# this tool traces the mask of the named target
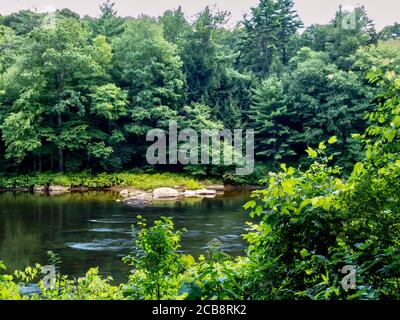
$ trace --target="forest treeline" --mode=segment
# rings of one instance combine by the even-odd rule
[[[146,133],[153,128],[167,129],[169,121],[175,120],[181,128],[246,128],[255,130],[257,163],[270,166],[284,162],[308,164],[305,150],[335,135],[339,141],[333,146],[338,165],[347,168],[364,157],[363,146],[350,135],[364,132],[369,123],[364,114],[376,105],[376,88],[365,79],[371,68],[380,68],[381,72],[398,71],[400,63],[400,24],[389,26],[378,32],[362,6],[355,9],[355,25],[348,29],[343,22],[349,14],[340,8],[329,24],[304,27],[294,8],[293,0],[262,0],[237,26],[228,28],[229,13],[207,7],[189,22],[181,8],[167,11],[158,18],[144,16],[133,18],[118,16],[111,1],[102,3],[99,18],[81,17],[68,9],[58,10],[52,17],[26,10],[0,17],[0,172],[5,173],[21,173],[47,171],[72,172],[86,171],[99,172],[116,172],[146,165]],[[182,168],[195,175],[212,175],[234,180],[232,169],[219,166],[189,166]]]
[[[163,217],[148,226],[142,216],[137,217],[139,221],[133,230],[133,251],[122,260],[131,267],[127,282],[117,285],[113,283],[111,277],[104,277],[98,268],[92,268],[85,275],[78,278],[60,274],[60,258],[50,251],[49,262],[57,272],[53,282],[43,278],[41,265],[36,265],[20,271],[7,270],[5,264],[0,260],[0,299],[87,300],[125,299],[132,300],[355,300],[400,300],[400,294],[400,114],[400,78],[392,72],[382,75],[378,69],[376,74],[370,73],[367,80],[376,88],[377,106],[368,116],[371,123],[364,133],[355,137],[364,147],[365,155],[364,160],[357,162],[348,178],[343,177],[340,167],[332,164],[335,157],[331,154],[339,140],[335,137],[320,142],[317,148],[306,149],[312,163],[305,171],[282,163],[279,171],[269,173],[264,189],[254,192],[251,200],[243,207],[251,212],[250,217],[258,216],[257,221],[249,222],[243,238],[249,243],[244,255],[234,258],[224,252],[222,241],[215,239],[210,241],[204,255],[193,257],[182,252],[181,236],[184,231],[176,230],[171,218]],[[36,282],[41,291],[28,296],[21,288]]]

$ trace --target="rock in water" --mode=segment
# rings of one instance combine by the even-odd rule
[[[223,185],[209,185],[211,186],[206,186],[205,189],[210,190],[214,190],[218,192],[223,192],[225,190],[225,186]]]
[[[197,195],[196,190],[186,190],[183,194],[184,197],[199,197],[199,195]]]
[[[35,185],[34,188],[34,192],[44,192],[48,191],[48,187],[46,186]]]
[[[175,189],[171,188],[158,188],[154,190],[153,191],[153,198],[156,199],[163,199],[176,198],[181,196],[181,193]]]
[[[217,190],[200,189],[202,190],[197,190],[195,191],[196,195],[205,196],[215,196],[217,192],[215,191]]]
[[[57,185],[50,185],[48,189],[49,192],[69,192],[70,190],[70,188],[69,187],[65,187]]]
[[[138,193],[123,200],[123,203],[129,206],[136,208],[142,208],[152,203],[153,199],[152,195],[149,193],[144,192],[140,193],[138,191]]]
[[[129,196],[129,192],[128,189],[127,189],[120,191],[120,195],[124,197],[128,197]]]

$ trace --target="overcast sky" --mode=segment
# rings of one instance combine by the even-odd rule
[[[369,15],[374,21],[378,29],[395,22],[400,22],[400,0],[295,0],[296,8],[302,20],[306,26],[316,23],[327,23],[332,19],[336,10],[341,3],[344,6],[361,4],[365,6]],[[243,14],[258,3],[258,0],[114,0],[118,13],[123,16],[136,16],[142,13],[153,16],[157,16],[161,14],[166,10],[175,8],[181,5],[186,15],[190,18],[202,9],[207,5],[215,5],[220,9],[232,12],[232,24],[242,18]],[[99,13],[98,7],[102,0],[0,0],[0,14],[8,14],[23,9],[29,9],[41,12],[48,7],[54,7],[58,9],[64,8],[68,8],[78,13],[82,16],[86,15],[97,16]]]

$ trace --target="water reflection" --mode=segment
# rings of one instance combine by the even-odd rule
[[[157,202],[153,206],[141,209],[133,209],[115,201],[120,197],[116,194],[105,192],[91,192],[89,193],[76,193],[51,196],[23,193],[0,193],[0,260],[4,260],[10,269],[19,269],[37,262],[43,264],[47,263],[46,251],[51,250],[59,254],[63,262],[61,268],[63,272],[74,275],[82,275],[89,267],[98,266],[104,274],[112,274],[116,279],[125,280],[122,276],[129,269],[119,261],[121,257],[129,253],[131,246],[131,225],[137,222],[136,216],[140,214],[151,222],[163,215],[173,217],[177,228],[188,229],[183,235],[183,251],[197,256],[204,253],[207,243],[217,236],[222,241],[225,251],[233,255],[243,254],[245,245],[241,237],[247,217],[242,207],[249,197],[249,192],[234,192],[212,199],[190,199],[180,202]]]

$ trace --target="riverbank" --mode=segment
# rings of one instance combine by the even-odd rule
[[[164,187],[191,190],[200,190],[212,185],[222,185],[222,182],[217,180],[201,180],[186,175],[174,173],[108,173],[92,174],[86,173],[57,174],[51,173],[42,173],[34,175],[4,176],[0,178],[0,191],[20,191],[55,192],[84,191],[104,189],[119,192],[125,189],[151,190]]]

